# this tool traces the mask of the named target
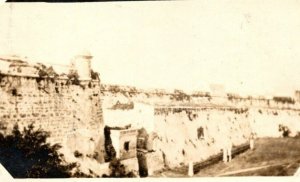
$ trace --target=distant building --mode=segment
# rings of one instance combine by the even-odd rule
[[[68,79],[67,75],[71,73],[76,73],[79,80],[91,80],[91,61],[93,57],[89,51],[83,51],[73,58],[70,65],[46,64],[37,63],[31,64],[27,63],[27,58],[23,58],[15,55],[11,56],[0,56],[0,73],[9,74],[9,75],[26,76],[35,77],[44,76],[46,75],[41,74],[40,75],[41,71],[48,74],[48,76],[58,75],[62,78]]]
[[[295,101],[300,102],[300,90],[296,90],[295,93],[294,98],[295,96]]]
[[[211,96],[218,97],[226,97],[226,94],[224,85],[218,84],[211,84],[210,86],[210,90]]]
[[[12,75],[33,76],[38,76],[38,71],[35,67],[35,65],[29,64],[24,60],[26,59],[16,56],[1,56],[0,59],[0,66],[1,70],[0,71],[3,73]]]
[[[117,126],[122,127],[126,125],[131,124],[133,128],[139,129],[141,128],[145,128],[148,132],[152,132],[154,129],[154,107],[150,105],[141,103],[138,103],[134,102],[132,106],[132,102],[128,103],[124,103],[118,102],[113,106],[117,106],[119,107],[108,108],[104,108],[103,111],[103,116],[105,125],[112,126]],[[125,107],[126,105],[126,109],[125,109],[121,107]]]

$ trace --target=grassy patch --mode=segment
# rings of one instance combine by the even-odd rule
[[[230,163],[224,163],[221,161],[215,164],[200,170],[194,177],[223,176],[292,176],[296,171],[300,165],[300,138],[288,138],[262,138],[255,141],[255,150],[249,150],[234,157]],[[167,170],[155,175],[157,177],[161,176],[172,177],[187,177],[187,171],[183,172],[182,170],[171,169],[173,170]]]
[[[286,176],[293,175],[295,171],[296,171],[300,164],[300,140],[297,138],[263,138],[255,141],[255,150],[250,150],[234,158],[231,163],[223,164],[225,163],[220,162],[217,164],[204,169],[197,174],[197,176],[216,176],[225,173],[232,172],[255,167],[259,167],[263,166],[274,165],[266,168],[244,172],[233,174],[227,176]]]
[[[300,163],[293,163],[291,164],[286,164],[273,166],[262,169],[252,171],[248,172],[240,173],[233,175],[227,175],[230,176],[292,176],[298,168]]]

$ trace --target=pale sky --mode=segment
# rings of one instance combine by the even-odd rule
[[[293,94],[294,89],[300,89],[300,1],[287,0],[283,1],[276,0],[262,1],[258,0],[228,1],[219,2],[219,1],[199,0],[195,1],[129,2],[101,3],[55,4],[34,3],[22,4],[0,4],[0,55],[15,54],[28,57],[39,62],[62,64],[68,64],[71,58],[83,50],[89,50],[94,57],[92,67],[99,72],[103,83],[130,85],[147,88],[176,88],[186,90],[208,90],[210,84],[224,84],[227,92],[231,92],[255,94]]]

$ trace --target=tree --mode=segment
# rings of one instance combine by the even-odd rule
[[[181,90],[179,90],[175,89],[174,92],[170,97],[171,100],[180,101],[185,101],[183,100],[190,101],[191,97],[191,96],[185,93]]]
[[[79,77],[78,72],[74,70],[70,70],[69,74],[67,75],[68,79],[67,83],[70,84],[76,85],[80,85]]]
[[[78,166],[76,163],[69,163],[69,164],[64,161],[63,154],[59,154],[58,150],[62,147],[57,144],[52,145],[46,142],[46,139],[50,136],[48,132],[41,130],[34,130],[33,124],[31,124],[21,132],[19,129],[18,125],[15,125],[13,129],[11,134],[5,135],[0,132],[0,161],[3,165],[10,173],[13,177],[18,178],[64,178],[73,176],[71,170]]]

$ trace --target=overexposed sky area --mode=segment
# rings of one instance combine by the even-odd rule
[[[261,94],[292,95],[295,89],[300,89],[300,1],[294,0],[257,0],[219,1],[198,0],[193,1],[114,2],[62,4],[32,3],[0,4],[0,55],[15,54],[28,57],[34,61],[58,64],[68,64],[70,59],[82,50],[89,50],[94,57],[92,67],[99,72],[103,83],[130,85],[147,88],[155,87],[160,88],[176,88],[186,90],[209,90],[209,84],[224,84],[227,92],[233,92],[249,94]]]

